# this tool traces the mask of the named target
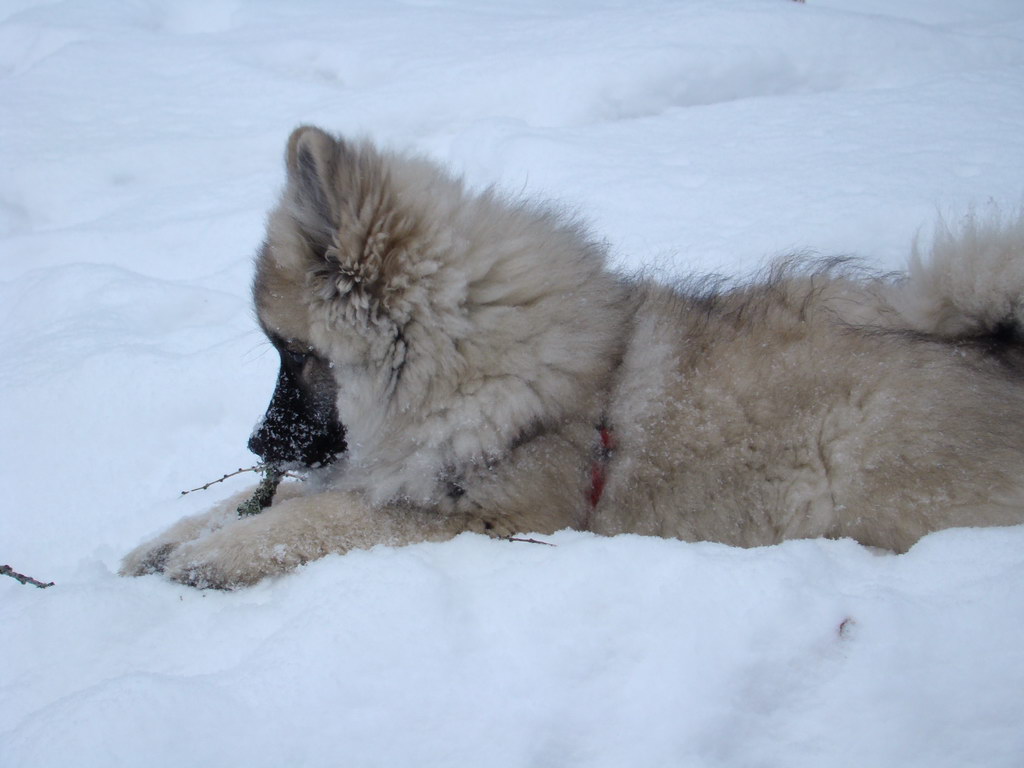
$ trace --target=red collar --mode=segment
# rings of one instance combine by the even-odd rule
[[[591,486],[588,496],[591,507],[596,507],[603,493],[606,482],[606,468],[614,447],[614,440],[611,432],[604,424],[597,427],[600,437],[600,445],[596,456],[591,465]]]

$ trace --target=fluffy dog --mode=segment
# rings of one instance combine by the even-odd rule
[[[957,234],[939,230],[930,254],[913,256],[907,275],[881,278],[843,262],[781,264],[756,282],[732,285],[709,280],[668,285],[609,272],[603,247],[570,218],[548,208],[506,199],[493,191],[474,193],[429,162],[304,127],[295,131],[286,146],[287,184],[258,256],[253,292],[259,323],[282,357],[277,390],[249,446],[271,464],[314,467],[309,483],[283,485],[274,504],[258,516],[238,519],[234,499],[177,525],[124,558],[124,574],[159,572],[197,586],[233,588],[349,548],[445,539],[467,530],[498,536],[573,528],[611,535],[628,532],[756,547],[798,537],[852,537],[865,544],[903,552],[928,531],[951,527],[1024,523],[1024,362],[1020,336],[1024,314],[1024,215],[1005,223],[968,219]]]

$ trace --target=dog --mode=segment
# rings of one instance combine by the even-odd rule
[[[606,266],[606,248],[572,217],[551,207],[507,198],[493,189],[475,192],[429,161],[301,126],[286,144],[287,183],[257,257],[253,293],[258,322],[282,359],[276,390],[249,447],[271,465],[309,469],[306,483],[283,483],[272,506],[253,518],[236,515],[237,498],[179,523],[124,558],[123,575],[155,573],[198,587],[235,588],[351,548],[445,540],[466,531],[500,537],[572,528],[607,535],[631,533],[750,547],[809,537],[847,538],[901,553],[930,531],[957,526],[1013,525],[1024,521],[1024,218],[968,216],[956,233],[940,226],[928,254],[915,248],[903,275],[878,276],[846,260],[783,260],[754,280],[689,279],[672,284],[614,273]]]

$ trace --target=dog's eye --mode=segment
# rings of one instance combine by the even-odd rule
[[[289,348],[282,348],[282,354],[286,361],[292,366],[298,368],[302,367],[310,357],[310,353],[307,351],[301,351]]]

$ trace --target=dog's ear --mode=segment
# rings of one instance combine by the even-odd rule
[[[391,301],[399,283],[405,285],[408,281],[400,280],[411,242],[417,234],[418,219],[411,215],[399,215],[398,200],[392,189],[385,158],[369,144],[336,138],[316,127],[304,126],[294,130],[288,141],[286,156],[288,181],[283,208],[291,225],[296,225],[300,236],[309,246],[308,251],[321,298],[349,296],[351,306],[384,307]]]
[[[322,130],[312,126],[300,126],[289,137],[286,153],[286,162],[289,185],[297,208],[305,214],[302,218],[308,220],[314,217],[322,224],[332,224],[336,202],[334,198],[334,178],[338,161],[339,142]]]

